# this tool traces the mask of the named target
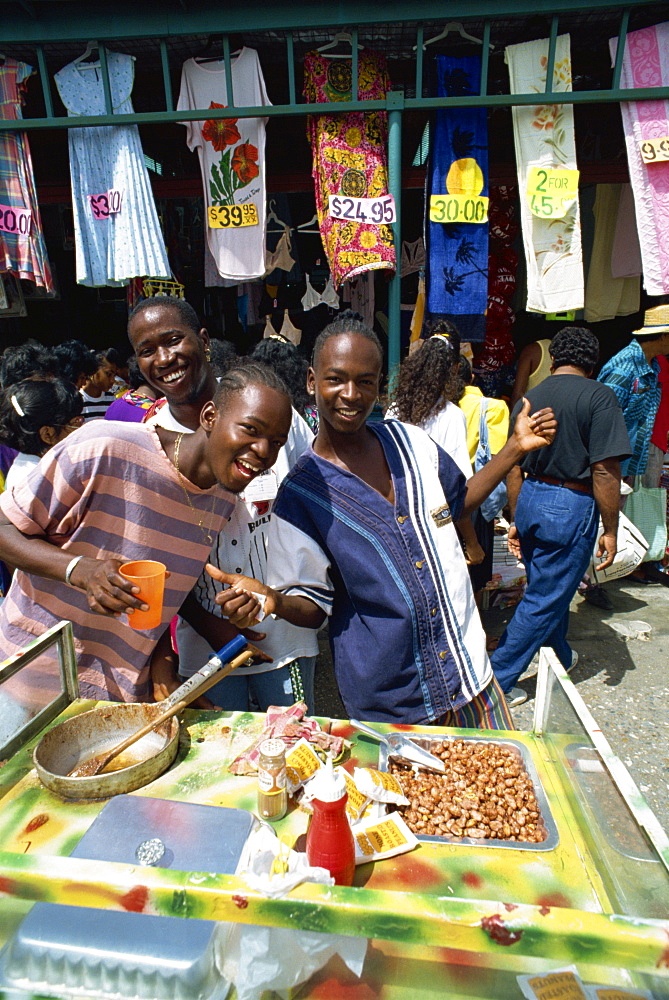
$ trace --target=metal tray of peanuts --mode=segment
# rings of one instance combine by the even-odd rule
[[[432,733],[413,732],[408,735],[413,742],[443,759],[447,769],[444,776],[388,754],[383,743],[379,751],[379,769],[396,773],[411,804],[398,808],[419,841],[535,851],[553,850],[559,842],[559,835],[537,772],[528,749],[520,742],[505,738],[436,736]]]

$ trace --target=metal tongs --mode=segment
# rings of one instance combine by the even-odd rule
[[[375,738],[385,745],[389,754],[401,757],[410,761],[440,772],[445,772],[445,763],[433,754],[419,746],[408,737],[400,733],[393,733],[386,736],[378,732],[371,727],[354,719],[350,719],[350,724],[356,729]]]

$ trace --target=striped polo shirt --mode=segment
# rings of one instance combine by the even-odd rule
[[[17,570],[8,594],[0,608],[0,660],[16,652],[63,618],[73,623],[81,696],[119,701],[141,701],[150,698],[149,659],[157,641],[198,579],[211,549],[198,520],[214,537],[226,522],[235,505],[235,496],[219,485],[204,491],[184,479],[182,484],[153,427],[137,423],[91,421],[49,450],[24,482],[0,496],[0,509],[23,534],[40,536],[71,554],[103,559],[156,560],[165,563],[171,576],[166,580],[162,624],[148,631],[132,630],[125,615],[117,619],[89,611],[84,590]]]

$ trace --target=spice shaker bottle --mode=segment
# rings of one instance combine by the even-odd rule
[[[260,744],[258,762],[258,812],[262,818],[272,820],[279,820],[286,814],[288,801],[286,773],[285,745],[282,739],[269,739]]]
[[[312,792],[313,812],[307,834],[306,851],[309,864],[314,867],[322,867],[329,871],[338,885],[352,885],[355,865],[355,850],[353,836],[346,812],[347,796],[345,778],[341,772],[335,772],[330,757],[325,765],[313,779]]]

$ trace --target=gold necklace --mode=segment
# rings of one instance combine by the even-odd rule
[[[186,481],[180,469],[179,462],[179,452],[181,441],[184,436],[184,432],[180,432],[176,438],[174,450],[174,463],[179,479],[180,484],[185,495],[189,506],[195,516],[198,516],[198,526],[202,533],[205,540],[210,547],[213,543],[213,539],[210,530],[205,529],[204,524],[203,515],[195,509],[186,485]],[[216,498],[215,494],[212,498],[211,507],[209,513],[210,518],[212,517]]]

